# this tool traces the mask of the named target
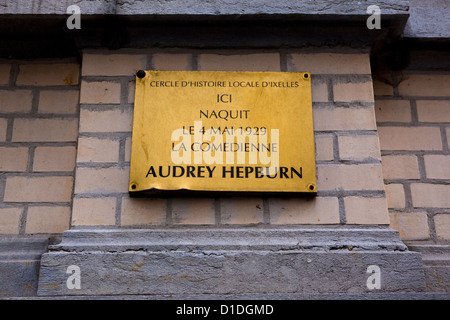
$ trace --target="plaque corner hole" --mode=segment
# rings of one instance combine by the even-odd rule
[[[146,72],[145,71],[141,69],[142,70],[138,70],[136,73],[136,75],[139,79],[143,79],[146,75]]]

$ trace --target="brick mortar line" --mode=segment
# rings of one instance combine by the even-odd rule
[[[23,172],[15,171],[5,171],[1,173],[5,178],[14,177],[34,178],[45,177],[74,177],[73,172],[74,171],[39,171],[35,172],[21,171]]]
[[[355,130],[347,131],[341,130],[343,131],[335,131],[337,138],[342,137],[362,137],[360,136],[367,137],[371,136],[374,137],[378,137],[378,133],[377,130]],[[318,133],[321,133],[319,130]]]
[[[121,105],[128,104],[128,86],[130,82],[130,80],[122,79],[120,82],[120,103]]]
[[[314,131],[314,137],[322,137],[331,136],[334,132],[339,136],[351,136],[355,137],[364,136],[373,136],[375,137],[379,135],[376,130],[369,129],[367,130],[362,130],[356,129],[358,130],[324,130]],[[132,131],[103,132],[84,131],[79,133],[79,137],[88,138],[90,137],[95,138],[109,139],[118,140],[124,137],[132,137]]]
[[[331,160],[316,160],[316,168],[321,166],[342,165],[382,165],[381,159],[372,158],[358,159],[344,159],[338,158]],[[114,161],[114,162],[95,161],[89,162],[90,161],[82,162],[76,162],[77,168],[129,168],[131,161],[117,161],[119,162]],[[221,164],[215,164],[218,165],[223,165]]]
[[[199,53],[192,53],[191,56],[190,66],[190,70],[187,71],[199,71]]]
[[[426,174],[426,170],[424,158],[425,157],[421,154],[417,154],[419,155],[416,155],[420,180],[423,181],[427,179]]]
[[[101,229],[106,230],[110,229],[114,230],[121,229],[113,225],[104,225],[99,224],[95,225],[75,225],[70,228],[72,230],[90,230]]]
[[[404,194],[405,200],[405,209],[409,209],[410,210],[414,208],[412,200],[412,196],[411,185],[409,181],[408,182],[402,183],[403,187]]]
[[[449,185],[450,183],[450,179],[446,179],[426,178],[421,178],[413,179],[400,178],[396,179],[385,179],[384,182],[386,184],[399,184],[408,183],[412,184],[412,183],[416,184],[420,184],[420,183],[424,184],[445,185]]]
[[[39,113],[38,106],[39,108],[40,92],[41,90],[35,88],[31,90],[32,92],[32,98],[30,114],[37,114]]]
[[[350,73],[346,74],[322,74],[312,73],[311,75],[313,81],[322,80],[324,81],[331,80],[331,85],[343,83],[361,83],[372,82],[372,74],[354,74]],[[136,76],[135,74],[130,74],[126,75],[81,75],[81,82],[91,83],[92,82],[111,82],[130,81],[134,81]],[[185,71],[210,71],[208,70],[198,70],[198,55],[193,54],[190,60],[190,70],[182,70]],[[286,70],[277,72],[287,72],[296,73],[309,72],[307,71],[288,71],[289,67],[289,61],[284,62],[280,56],[280,69],[284,68],[282,64],[286,63]],[[153,66],[153,60],[148,68],[144,71],[159,71]],[[34,86],[28,85],[21,85],[20,88],[25,88],[29,87],[31,88],[39,86],[42,87],[46,85],[38,85]],[[76,85],[69,85],[72,87],[76,87],[81,84]],[[53,85],[47,87],[61,87]],[[242,72],[251,72],[251,70],[246,71],[239,71]]]
[[[321,79],[325,81],[328,80],[336,79],[338,80],[343,79],[358,80],[354,83],[358,83],[362,82],[359,80],[368,80],[363,82],[373,81],[372,74],[370,73],[341,73],[337,74],[331,73],[317,73],[311,72],[311,77],[312,81]],[[300,71],[293,71],[294,72],[302,72]],[[289,65],[289,60],[288,58],[288,67]],[[333,85],[333,82],[329,83]],[[292,72],[292,71],[288,71],[288,72]],[[306,71],[304,72],[308,72],[310,71]]]
[[[0,142],[0,147],[9,147],[13,148],[26,147],[59,147],[76,146],[77,142],[76,141],[64,142],[58,142],[60,141],[53,142],[49,141],[51,142]]]
[[[343,162],[341,161],[336,163],[332,162],[331,163],[329,162],[317,164],[317,168],[320,167],[329,167],[338,165],[345,166],[352,166],[356,165],[367,166],[371,166],[375,165],[377,166],[381,166],[381,161],[376,160],[376,162],[367,162],[351,161],[351,160]]]
[[[121,164],[128,163],[125,160],[126,154],[125,156],[126,141],[127,137],[123,137],[122,135],[119,140],[119,154],[118,163]]]
[[[429,231],[429,236],[431,239],[436,241],[437,239],[437,234],[436,227],[435,223],[434,218],[435,215],[428,212],[427,213],[427,223]]]
[[[446,214],[444,215],[450,214],[450,208],[445,208],[425,207],[417,207],[412,209],[402,208],[389,208],[389,212],[402,213],[421,213],[425,212],[433,215],[433,216],[441,214]]]
[[[324,131],[326,132],[318,131],[314,131],[314,138],[328,137],[332,137],[332,132],[330,132]]]
[[[333,101],[328,99],[328,87],[329,79],[328,79],[324,77],[311,77],[311,86],[318,85],[318,84],[322,84],[326,86],[327,94],[327,100],[329,101]],[[314,104],[314,101],[313,102]]]
[[[20,119],[48,119],[65,120],[76,119],[79,117],[78,110],[73,113],[33,113],[29,112],[17,113],[11,114],[13,113],[1,113],[0,111],[0,118],[9,119],[7,118]]]
[[[372,75],[373,74],[352,74],[348,73],[350,74],[314,74],[318,76],[329,77],[333,86],[337,84],[348,83],[362,83],[373,82]]]
[[[71,207],[72,203],[70,202],[25,202],[21,201],[23,202],[6,202],[0,203],[0,208],[21,208],[25,205],[36,207]]]
[[[107,110],[114,109],[125,108],[123,107],[133,108],[134,104],[123,104],[119,102],[115,103],[111,103],[107,102],[109,103],[80,103],[80,109],[97,109],[101,110],[102,109]]]
[[[104,140],[119,141],[119,144],[122,140],[126,141],[127,138],[132,138],[132,132],[81,132],[78,138],[81,139],[87,139],[91,138],[95,139]]]
[[[442,126],[440,127],[441,131],[441,136],[443,148],[443,151],[448,154],[450,154],[450,141],[447,140],[447,129],[450,133],[450,122],[448,126]],[[449,135],[450,137],[450,134]]]
[[[159,223],[152,222],[154,223],[131,224],[129,224],[117,226],[113,226],[113,228],[122,229],[127,229],[131,228],[136,229],[143,229],[147,230],[156,229],[161,229],[161,227],[163,227],[167,228],[168,227],[164,225],[164,223],[157,222]],[[78,229],[85,229],[84,226],[79,226]],[[182,225],[177,225],[177,227],[184,226]],[[188,224],[190,225],[188,226],[196,226],[194,225]],[[105,227],[109,227],[104,225],[103,225]],[[205,226],[203,225],[198,225],[201,226]],[[94,225],[94,229],[96,229]]]
[[[376,136],[378,135],[378,131],[374,129],[368,129],[364,130],[358,129],[354,129],[356,130],[320,130],[314,131],[314,134],[323,135],[330,135],[335,133],[339,135],[340,136],[362,136],[360,135],[369,136]]]
[[[70,199],[70,203],[69,208],[70,206],[69,219],[69,229],[71,229],[73,225],[72,226],[73,210],[73,203],[75,195],[75,191],[76,181],[75,177],[76,173],[76,161],[78,152],[78,145],[76,148],[75,161],[74,170],[73,168],[72,175],[73,177],[72,184],[71,188],[72,187]]]
[[[411,122],[412,126],[416,126],[417,127],[419,123],[418,111],[417,107],[416,100],[412,99],[410,99],[410,104]]]
[[[317,195],[317,197],[344,197],[342,198],[349,197],[357,197],[378,198],[385,198],[385,191],[383,190],[322,190],[318,190]]]
[[[80,90],[80,82],[79,84],[67,85],[47,85],[43,84],[31,85],[16,85],[9,87],[12,90],[33,90],[35,89],[41,91],[73,91]]]
[[[116,197],[115,217],[115,225],[116,227],[120,227],[121,225],[122,205],[122,196],[119,195],[117,196]]]
[[[106,111],[114,111],[118,110],[125,111],[131,111],[132,114],[134,110],[134,104],[120,104],[122,103],[112,104],[108,103],[102,104],[88,104],[82,103],[78,106],[80,107],[80,112],[85,110],[90,111],[99,111],[97,112]]]
[[[334,162],[339,162],[340,160],[340,156],[339,145],[338,136],[336,132],[334,132],[332,136],[333,138],[333,158]],[[317,166],[317,161],[316,163],[316,168]]]
[[[326,191],[318,191],[317,196],[319,198],[343,198],[352,197],[375,198],[385,198],[385,190],[348,190],[344,191],[340,190],[330,190]],[[138,198],[130,197],[129,192],[80,192],[74,194],[74,199],[78,199],[83,198],[83,199],[104,197],[113,198],[121,197],[133,199],[140,199]],[[250,198],[264,199],[266,198],[270,203],[270,199],[279,198],[275,196],[266,197],[256,196],[251,196]],[[161,197],[155,196],[149,198],[156,199],[164,199],[166,200],[170,199],[179,198],[179,196],[167,197]],[[244,193],[240,196],[235,196],[238,198],[246,198],[250,197]],[[220,197],[215,199],[217,199],[220,206],[220,200],[227,197]],[[302,197],[300,198],[308,199],[308,197]]]
[[[35,155],[36,146],[30,146],[28,149],[28,158],[26,172],[30,172],[29,173],[33,172],[34,161]]]
[[[89,83],[100,82],[106,82],[117,83],[135,81],[136,77],[136,74],[132,73],[134,74],[124,75],[81,75],[80,88],[81,86],[81,82]]]
[[[329,160],[316,160],[316,165],[327,164],[334,164],[332,163],[336,164],[340,163],[339,160],[333,159]],[[333,151],[334,153],[334,150]]]
[[[6,177],[3,172],[0,175],[0,207],[3,202],[4,204],[4,195],[6,188]]]
[[[280,71],[283,72],[287,72],[289,68],[288,67],[289,63],[288,62],[288,58],[287,53],[281,52],[279,52],[280,67]]]
[[[446,150],[381,150],[381,154],[382,156],[393,155],[413,155],[417,156],[436,155],[450,155],[450,152]]]
[[[450,124],[449,122],[419,122],[415,123],[409,122],[377,122],[377,127],[402,127],[415,128],[436,127],[440,128],[440,127],[444,126],[444,128]]]
[[[343,197],[342,196],[338,196],[338,201],[339,219],[339,224],[343,225],[347,224],[347,219],[346,215],[345,202]]]
[[[394,100],[398,101],[407,100],[413,100],[418,101],[416,100],[423,101],[421,100],[432,101],[434,100],[439,101],[443,101],[450,100],[450,96],[413,96],[401,95],[397,96],[381,95],[374,95],[375,101],[378,100]]]
[[[145,66],[146,70],[154,69],[153,68],[153,54],[151,53],[145,53],[146,57],[146,64]]]
[[[12,117],[8,118],[7,119],[7,128],[6,132],[5,143],[11,143],[12,141],[13,132],[14,122],[14,118]]]
[[[17,119],[25,119],[29,120],[36,119],[48,119],[63,120],[67,120],[78,119],[78,116],[79,117],[77,113],[72,113],[68,114],[68,113],[63,114],[47,113],[41,113],[23,112],[19,113],[15,112],[11,113],[4,113],[0,112],[0,118],[10,119],[14,120]]]
[[[336,108],[358,109],[375,109],[375,105],[373,100],[353,100],[349,102],[347,101],[333,101],[333,106]]]
[[[27,90],[34,91],[32,90],[45,91],[79,91],[80,89],[80,85],[57,85],[59,86],[53,85],[19,85],[19,86],[7,84],[8,85],[0,85],[0,91],[12,91]]]
[[[18,76],[19,70],[19,65],[17,62],[13,61],[12,61],[10,70],[10,74],[8,86],[10,88],[14,88]]]
[[[328,109],[332,110],[337,108],[354,109],[374,109],[375,107],[374,102],[372,101],[356,100],[350,102],[329,100],[328,102],[312,102],[312,106],[313,110],[316,109]],[[329,99],[334,97],[329,96]],[[332,96],[332,94],[328,94],[330,95]]]
[[[419,122],[415,124],[411,122],[385,122],[387,121],[381,122],[377,122],[377,126],[382,127],[392,126],[393,127],[408,127],[412,128],[431,127],[435,126],[439,127],[443,127],[450,126],[450,122]]]
[[[336,164],[353,165],[375,164],[381,164],[381,159],[373,158],[372,158],[368,157],[370,158],[356,159],[347,159],[339,158],[336,163]],[[330,164],[330,162],[326,162],[325,164]]]
[[[94,193],[86,192],[83,192],[79,193],[74,193],[74,199],[87,199],[106,198],[115,198],[120,197],[129,196],[129,192],[102,192]],[[138,199],[140,198],[135,198]]]
[[[88,168],[93,169],[125,169],[129,170],[130,168],[130,162],[125,162],[125,161],[121,163],[119,162],[76,162],[76,168],[79,169],[84,169]]]
[[[28,204],[23,205],[23,209],[19,219],[18,232],[19,235],[25,235],[26,233],[26,225],[28,213]]]

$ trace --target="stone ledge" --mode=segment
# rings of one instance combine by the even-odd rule
[[[2,298],[2,300],[95,300],[146,300],[147,302],[151,300],[158,301],[164,300],[172,303],[176,303],[185,300],[218,301],[233,301],[237,300],[254,301],[262,301],[266,300],[273,301],[324,300],[347,300],[351,301],[364,300],[450,300],[450,293],[428,292],[397,292],[395,293],[322,293],[311,294],[305,293],[271,294],[194,294],[160,295],[126,295],[104,296],[52,296],[30,297],[12,297]]]
[[[410,6],[410,18],[405,28],[404,36],[407,38],[440,39],[450,39],[450,21],[448,18],[447,14],[450,9],[450,3],[446,0],[429,0],[425,1],[421,0],[409,0]]]
[[[330,0],[308,1],[285,0],[281,1],[263,0],[250,0],[244,1],[234,0],[230,1],[214,0],[210,1],[186,0],[175,0],[171,1],[161,0],[82,0],[75,3],[71,0],[54,1],[50,0],[17,0],[13,1],[4,0],[0,1],[0,14],[66,15],[67,7],[73,4],[79,5],[82,14],[93,15],[150,15],[192,15],[196,16],[203,15],[217,16],[222,15],[244,15],[281,14],[288,15],[295,14],[316,15],[367,15],[366,11],[369,4],[365,1],[334,1]],[[403,14],[408,12],[409,5],[407,0],[381,0],[376,3],[383,10],[383,14]]]
[[[4,238],[0,240],[0,261],[23,260],[40,260],[41,254],[47,250],[48,243],[48,239],[44,238],[41,239],[37,238]]]
[[[427,291],[432,292],[443,292],[450,293],[450,244],[423,244],[411,242],[412,243],[408,243],[408,248],[412,251],[421,253],[422,259],[424,266],[425,279]]]
[[[321,0],[323,1],[302,1],[286,0],[277,2],[253,0],[249,1],[225,1],[215,0],[206,2],[177,0],[171,1],[144,0],[138,1],[125,0],[79,1],[81,30],[69,30],[66,26],[66,20],[71,16],[65,12],[72,1],[28,0],[11,1],[0,2],[0,27],[2,34],[0,41],[0,57],[23,59],[42,57],[76,57],[83,48],[106,48],[110,49],[158,47],[213,48],[267,48],[319,46],[347,46],[355,48],[366,48],[389,39],[394,39],[402,33],[409,15],[407,1],[384,0],[377,4],[383,9],[382,28],[369,30],[365,24],[369,16],[367,12],[368,2]]]
[[[56,245],[49,246],[49,252],[58,251],[71,252],[94,251],[102,250],[110,252],[123,252],[132,250],[153,252],[182,250],[191,251],[238,250],[236,251],[253,250],[275,251],[280,250],[313,250],[328,251],[339,250],[352,251],[371,250],[406,251],[407,248],[400,239],[398,232],[388,228],[379,228],[369,227],[365,228],[331,227],[269,228],[256,228],[204,228],[156,229],[86,230],[71,230],[64,232],[62,242]]]
[[[23,297],[35,296],[37,291],[40,260],[41,256],[46,250],[48,243],[48,239],[10,238],[0,239],[0,297],[16,296]]]
[[[397,233],[386,228],[337,228],[267,229],[263,228],[221,229],[147,230],[72,230],[64,233],[63,240],[59,245],[53,246],[42,256],[38,296],[54,296],[149,295],[250,294],[269,294],[370,293],[366,285],[368,265],[377,265],[381,271],[381,292],[425,292],[425,286],[422,262],[419,254],[407,250],[400,240]],[[68,279],[67,268],[74,265],[80,268],[81,289],[68,289],[66,283]]]

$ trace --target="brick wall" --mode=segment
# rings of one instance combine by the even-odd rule
[[[76,61],[62,61],[43,62],[35,61],[0,61],[0,235],[59,234],[70,228],[72,193],[73,193],[76,144],[78,133],[79,65]]]
[[[411,72],[400,75],[389,75],[374,82],[376,105],[376,115],[381,147],[383,171],[387,194],[390,218],[392,228],[398,229],[403,240],[423,240],[435,242],[442,242],[450,239],[450,78],[450,74],[441,74],[418,72]]]
[[[152,52],[147,51],[117,52],[86,51],[83,56],[80,99],[80,118],[72,222],[74,228],[100,226],[119,227],[135,227],[200,225],[221,226],[267,224],[389,224],[388,213],[383,181],[379,143],[375,118],[373,89],[368,53],[339,54],[288,52],[184,52],[180,51]],[[171,70],[295,71],[310,71],[312,75],[312,89],[316,150],[318,195],[315,199],[260,197],[232,198],[223,197],[205,198],[138,199],[129,197],[128,193],[135,72],[140,69]]]
[[[152,52],[139,50],[131,52],[88,51],[84,53],[80,76],[78,63],[69,61],[35,62],[11,61],[0,63],[0,234],[22,235],[33,234],[57,234],[72,227],[136,227],[198,225],[222,226],[266,224],[280,225],[299,224],[389,224],[374,105],[373,88],[368,53],[257,52]],[[315,199],[263,197],[230,198],[226,197],[206,198],[134,199],[128,195],[135,75],[138,69],[173,70],[311,71],[316,154],[318,195]],[[400,183],[388,187],[398,188]]]

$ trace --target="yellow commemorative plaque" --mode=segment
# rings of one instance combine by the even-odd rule
[[[315,157],[313,127],[310,74],[289,72],[226,72],[204,71],[139,71],[136,80],[129,193],[180,191],[213,192],[298,193],[316,193]]]

